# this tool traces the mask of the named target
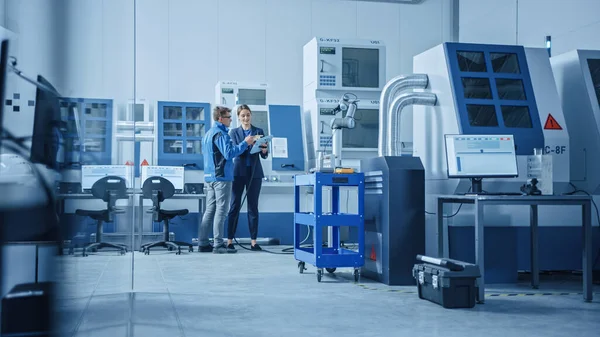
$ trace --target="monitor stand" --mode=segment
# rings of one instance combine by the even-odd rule
[[[471,182],[471,191],[467,193],[470,194],[475,194],[479,195],[483,194],[482,185],[482,178],[470,178]]]

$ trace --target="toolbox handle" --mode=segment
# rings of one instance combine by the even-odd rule
[[[447,268],[452,271],[462,271],[464,270],[464,266],[455,263],[451,261],[449,261],[445,259],[434,258],[421,255],[417,255],[417,260]]]

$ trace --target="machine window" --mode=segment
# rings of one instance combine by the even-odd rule
[[[501,106],[502,116],[506,127],[517,128],[532,128],[532,123],[530,114],[528,106]]]
[[[342,148],[378,148],[379,117],[379,111],[376,109],[357,109],[355,113],[355,129],[344,129],[342,136]],[[346,117],[346,111],[345,110],[342,117]]]
[[[269,133],[268,115],[267,111],[252,111],[252,124],[257,127],[263,129],[265,135],[269,135]]]
[[[498,122],[494,105],[481,105],[467,104],[467,109],[469,121],[469,125],[476,127],[498,127]]]
[[[377,88],[379,85],[379,49],[355,48],[342,48],[342,86],[345,87],[370,88]]]
[[[187,153],[190,154],[202,154],[202,141],[200,140],[187,140]]]
[[[169,137],[180,137],[183,135],[182,128],[182,124],[180,123],[163,123],[163,135]]]
[[[239,97],[238,98],[240,104],[255,105],[266,105],[266,90],[262,89],[239,89],[238,93]]]
[[[186,110],[186,120],[189,121],[204,121],[204,109],[200,107],[187,107]]]
[[[178,106],[165,106],[163,112],[164,110],[164,119],[169,120],[181,120],[183,117],[183,108]]]
[[[492,95],[490,87],[490,83],[488,78],[470,78],[465,77],[461,78],[464,91],[464,98],[475,99],[492,99]]]
[[[594,89],[598,101],[599,107],[600,105],[600,59],[588,59],[588,65]]]
[[[461,51],[457,51],[457,55],[458,63],[460,71],[467,72],[486,72],[487,69],[483,52],[475,52]]]
[[[491,62],[494,73],[501,73],[520,74],[520,70],[517,55],[513,53],[490,53]]]
[[[205,131],[204,124],[200,123],[186,123],[186,136],[189,137],[200,137],[200,138],[204,137]]]
[[[505,100],[526,100],[525,90],[521,79],[504,79],[496,78],[496,85],[499,98]]]

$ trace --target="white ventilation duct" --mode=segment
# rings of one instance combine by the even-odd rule
[[[401,114],[404,107],[411,105],[417,105],[434,106],[437,102],[437,97],[435,94],[426,92],[409,92],[407,93],[403,93],[396,97],[392,103],[389,112],[390,122],[387,126],[387,151],[386,156],[400,156],[400,151],[397,144],[400,142],[400,126]]]
[[[420,4],[426,0],[346,0],[349,1],[354,1],[373,2],[390,3],[401,4]]]
[[[390,109],[390,105],[398,93],[405,90],[417,88],[422,89],[426,88],[428,84],[428,79],[427,75],[421,74],[416,74],[414,75],[400,75],[395,77],[386,83],[380,96],[379,117],[379,128],[378,151],[378,155],[381,156],[387,155],[389,148],[388,149],[387,125],[391,122],[393,109]]]

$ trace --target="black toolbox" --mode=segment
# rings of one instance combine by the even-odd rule
[[[438,304],[446,308],[473,308],[477,300],[478,292],[477,280],[480,276],[480,271],[477,265],[455,260],[449,259],[432,258],[427,256],[417,255],[417,260],[423,263],[413,265],[413,276],[417,282],[418,294],[419,298],[428,300]]]

